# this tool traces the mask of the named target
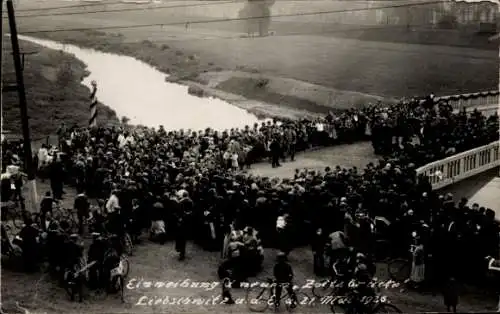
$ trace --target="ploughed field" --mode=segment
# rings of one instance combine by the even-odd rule
[[[163,51],[159,47],[165,45],[188,54],[195,54],[200,60],[199,72],[205,70],[202,63],[214,64],[221,69],[245,68],[272,75],[293,78],[339,89],[389,97],[421,95],[432,92],[441,95],[496,89],[498,85],[498,53],[494,50],[460,47],[366,41],[336,37],[336,33],[344,32],[344,38],[350,31],[355,39],[365,32],[355,25],[336,25],[319,14],[314,22],[314,16],[302,16],[272,19],[269,29],[275,34],[262,38],[245,38],[246,21],[207,23],[185,23],[196,21],[205,21],[223,18],[234,18],[244,3],[230,4],[237,7],[229,9],[218,1],[206,6],[204,2],[164,2],[163,4],[135,5],[115,5],[111,4],[61,10],[56,12],[95,11],[169,6],[177,8],[139,10],[78,15],[63,15],[47,17],[19,17],[18,22],[20,34],[48,37],[57,40],[71,40],[75,43],[88,43],[92,41],[92,33],[84,31],[35,33],[40,30],[109,27],[105,32],[124,35],[120,37],[109,37],[110,41],[127,43],[148,40],[158,45],[158,51],[149,57],[161,64]],[[114,27],[152,23],[163,24],[178,23],[174,25],[122,29]],[[42,6],[54,7],[69,2],[49,1]],[[55,11],[26,12],[18,15],[47,14]],[[314,8],[302,9],[308,12],[321,11],[321,7],[315,4]],[[275,4],[271,9],[271,14],[287,13],[281,9],[274,13]],[[197,3],[198,7],[181,7]]]

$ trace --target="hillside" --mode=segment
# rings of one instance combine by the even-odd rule
[[[54,133],[60,124],[64,122],[69,125],[87,126],[89,114],[88,110],[90,93],[89,89],[79,83],[87,75],[84,64],[73,56],[65,53],[44,48],[25,42],[21,42],[21,50],[27,52],[36,52],[38,53],[25,56],[24,75],[28,107],[28,111],[32,140],[36,140]],[[21,132],[20,112],[17,92],[4,92],[3,97],[3,104],[2,113],[4,125],[3,129],[8,130],[15,134]],[[3,86],[16,84],[15,73],[11,53],[6,53],[3,66]],[[99,112],[99,123],[107,123],[111,121],[118,121],[116,114],[113,110],[100,104],[98,108]],[[6,52],[11,51],[9,38],[5,37],[4,43]]]

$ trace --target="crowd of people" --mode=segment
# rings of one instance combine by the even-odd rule
[[[114,222],[110,228],[119,234],[125,231],[138,237],[145,228],[163,243],[173,237],[181,259],[185,258],[185,242],[191,238],[208,250],[223,250],[225,258],[237,261],[232,274],[239,282],[251,275],[247,270],[260,263],[262,247],[276,246],[286,256],[298,245],[313,244],[315,269],[320,273],[325,268],[324,255],[335,256],[338,248],[352,247],[368,256],[374,256],[375,241],[382,239],[389,241],[394,254],[404,255],[412,245],[420,247],[414,254],[426,253],[416,264],[429,266],[412,279],[417,282],[429,279],[442,283],[448,278],[476,279],[485,278],[485,256],[498,256],[499,230],[494,211],[476,204],[469,206],[466,199],[456,204],[452,195],[439,195],[433,191],[426,178],[416,176],[416,169],[423,164],[498,140],[499,136],[499,116],[484,117],[478,112],[453,112],[447,104],[434,104],[432,97],[385,107],[373,106],[336,115],[332,113],[316,120],[274,121],[219,132],[212,129],[167,131],[162,125],[157,129],[141,127],[83,128],[60,126],[58,147],[43,146],[35,156],[39,177],[50,180],[52,195],[46,194],[49,199],[63,199],[65,183],[74,185],[82,201],[75,203],[81,225],[90,216]],[[268,159],[274,168],[287,159],[294,160],[296,152],[313,147],[355,142],[369,138],[372,142],[375,152],[381,156],[379,163],[370,163],[363,169],[330,166],[321,171],[298,169],[292,178],[270,178],[253,175],[243,170],[258,161]],[[2,166],[19,163],[23,155],[18,146],[2,143]],[[11,177],[2,180],[2,197],[5,201],[12,194],[9,190]],[[87,199],[97,199],[100,206],[93,211]],[[50,217],[51,206],[41,208],[45,217]],[[239,258],[248,251],[253,258]],[[328,236],[340,232],[342,237]]]

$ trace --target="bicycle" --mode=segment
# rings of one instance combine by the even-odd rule
[[[92,267],[96,262],[91,262],[91,263],[81,268],[74,271],[68,270],[64,271],[64,288],[69,297],[71,301],[74,301],[76,293],[79,295],[79,302],[82,302],[83,297],[82,288],[86,277],[86,273],[88,269]]]
[[[319,284],[315,284],[312,288],[312,293],[316,298],[321,299],[325,297],[332,296],[336,295],[338,291],[341,287],[341,283],[336,280],[333,280],[331,278],[327,279],[321,280]]]
[[[337,261],[332,265],[332,269],[334,276],[330,278],[322,280],[319,285],[315,284],[312,288],[313,295],[319,299],[326,297],[338,295],[340,291],[345,285],[342,279],[346,277],[340,273],[337,268],[339,261]]]
[[[106,289],[105,287],[103,292],[104,298],[110,293],[108,292],[112,291],[119,292],[121,301],[124,302],[124,297],[125,279],[128,275],[130,270],[130,263],[125,255],[120,256],[120,261],[118,266],[110,270],[110,274],[108,279]]]
[[[61,207],[61,206],[60,202],[56,201],[55,203],[54,201],[53,215],[54,219],[58,220],[59,221],[64,220],[69,223],[69,227],[71,231],[76,231],[78,228],[78,219],[77,214],[74,209]]]
[[[134,247],[132,239],[130,235],[127,231],[123,231],[123,233],[120,237],[120,241],[122,248],[123,246],[124,254],[126,254],[128,256],[132,256],[133,254],[133,249]],[[108,235],[112,234],[111,232],[107,231],[105,226],[103,226],[104,230],[104,233]]]
[[[301,304],[301,300],[311,300],[311,298],[306,294],[302,292],[294,291],[291,296],[283,284],[280,298],[276,300],[275,288],[277,284],[274,279],[268,277],[263,285],[251,286],[247,289],[246,300],[247,305],[250,311],[255,312],[263,312],[271,306],[277,311],[279,310],[279,305],[284,301],[287,311],[291,312]]]
[[[115,268],[111,270],[110,274],[110,278],[109,280],[111,285],[115,290],[116,291],[120,293],[120,298],[123,303],[124,301],[124,295],[125,279],[128,275],[129,271],[129,263],[128,259],[124,256],[121,256],[119,265]]]
[[[405,258],[395,258],[388,261],[387,264],[389,276],[394,280],[398,282],[402,282],[408,279],[410,276],[412,268],[412,260]],[[412,244],[409,251],[412,255],[417,246]]]

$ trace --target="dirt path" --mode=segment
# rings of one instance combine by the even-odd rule
[[[134,256],[130,257],[131,270],[127,282],[128,287],[125,292],[126,303],[122,305],[118,298],[111,296],[104,300],[89,293],[82,304],[69,302],[63,290],[46,276],[41,274],[31,275],[10,272],[6,269],[2,273],[2,304],[5,310],[14,309],[17,302],[36,313],[196,313],[216,312],[221,313],[248,313],[248,307],[242,303],[231,306],[220,304],[220,286],[217,279],[216,270],[220,261],[219,253],[205,252],[195,245],[188,243],[188,258],[182,262],[178,261],[172,242],[162,245],[146,243],[137,247]],[[303,300],[308,295],[310,304],[301,307],[299,313],[330,313],[328,305],[322,304],[317,300],[311,300],[313,296],[310,288],[306,284],[317,278],[312,273],[312,256],[309,248],[298,248],[291,253],[290,260],[296,274],[295,284],[302,286]],[[406,313],[443,311],[441,295],[423,294],[403,290],[399,287],[392,287],[381,292]],[[478,294],[469,294],[461,298],[460,311],[482,311],[494,309],[495,300]],[[250,278],[251,282],[265,280],[271,274],[276,252],[266,248],[264,270],[257,278]],[[245,302],[245,289],[234,289],[234,296],[238,303]],[[381,263],[378,267],[378,278],[387,278],[386,266]],[[207,283],[203,286],[193,287],[192,282]],[[147,286],[164,282],[163,288]],[[160,303],[155,305],[147,304],[151,301]]]
[[[263,162],[252,166],[251,173],[262,176],[286,178],[292,178],[296,169],[302,169],[306,168],[311,170],[320,171],[324,171],[325,167],[333,167],[337,166],[346,167],[350,167],[354,166],[361,170],[370,162],[377,162],[377,156],[373,155],[373,150],[370,142],[358,142],[350,145],[340,145],[298,154],[294,162],[289,161],[282,163],[282,166],[278,168],[272,168],[268,162]]]

